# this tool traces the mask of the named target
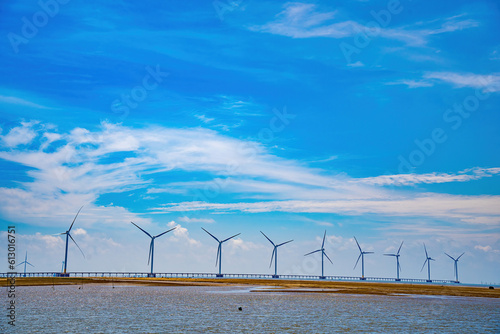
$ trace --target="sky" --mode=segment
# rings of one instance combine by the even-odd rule
[[[433,279],[454,279],[452,258],[465,252],[459,262],[460,281],[471,283],[500,283],[500,4],[496,1],[312,1],[296,2],[240,0],[200,1],[110,1],[44,0],[0,3],[0,191],[1,257],[7,259],[7,226],[16,226],[18,264],[27,252],[32,271],[59,271],[64,258],[65,232],[82,206],[71,233],[85,255],[69,240],[68,271],[148,271],[149,237],[129,222],[133,222],[153,235],[177,228],[155,240],[155,272],[215,272],[216,242],[202,228],[222,239],[242,233],[222,246],[222,273],[274,273],[269,266],[273,247],[260,230],[276,243],[294,241],[279,248],[278,273],[320,275],[321,255],[303,255],[320,247],[326,230],[325,250],[334,264],[325,263],[325,275],[361,276],[361,266],[353,268],[359,255],[354,235],[364,250],[375,252],[365,257],[365,276],[396,277],[396,259],[382,254],[396,252],[401,242],[401,277],[426,279],[424,244],[433,260],[431,270]]]

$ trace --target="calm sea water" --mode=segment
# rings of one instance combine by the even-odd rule
[[[462,333],[479,332],[500,333],[500,300],[487,298],[440,297],[422,296],[385,296],[296,293],[250,292],[249,287],[172,287],[128,286],[87,285],[82,286],[17,287],[17,310],[16,333],[320,333],[353,332],[387,333],[446,332]],[[5,317],[2,324],[5,329]]]

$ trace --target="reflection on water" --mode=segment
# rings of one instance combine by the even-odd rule
[[[379,296],[301,293],[249,292],[248,287],[175,287],[129,286],[92,285],[74,286],[17,287],[17,316],[16,333],[190,333],[300,333],[367,332],[500,332],[500,300],[487,298],[464,298],[460,297],[432,298],[413,296]]]

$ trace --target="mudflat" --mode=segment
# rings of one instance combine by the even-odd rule
[[[459,284],[455,285],[392,283],[388,283],[332,281],[316,281],[273,279],[242,279],[222,278],[214,279],[192,278],[129,278],[101,277],[97,278],[91,277],[85,278],[71,277],[67,278],[57,277],[18,277],[15,281],[16,286],[76,285],[97,284],[128,285],[180,286],[249,286],[254,287],[252,291],[267,292],[321,293],[359,294],[376,295],[432,295],[500,298],[500,288],[491,289],[487,286],[469,286]],[[8,279],[1,279],[1,286],[11,285]]]

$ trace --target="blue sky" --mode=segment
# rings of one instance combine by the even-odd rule
[[[335,263],[325,268],[326,275],[360,275],[360,268],[353,269],[358,253],[353,237],[375,254],[366,258],[366,276],[395,276],[394,260],[381,254],[395,251],[402,240],[401,277],[425,277],[423,242],[433,257],[433,278],[453,279],[453,263],[443,252],[456,256],[466,251],[459,265],[462,282],[500,282],[500,114],[500,19],[497,1],[375,1],[325,2],[231,1],[150,2],[54,1],[1,3],[0,82],[0,222],[17,227],[19,253],[26,251],[37,270],[58,271],[64,256],[64,239],[54,234],[66,231],[78,209],[85,205],[75,225],[74,238],[87,255],[85,260],[71,243],[67,270],[112,270],[147,271],[148,238],[129,223],[133,221],[155,235],[177,225],[177,229],[156,241],[155,269],[159,272],[215,272],[216,243],[201,227],[222,238],[243,233],[223,246],[223,272],[273,272],[268,267],[272,247],[259,231],[278,241],[295,240],[280,249],[280,273],[315,274],[320,272],[319,257],[302,255],[319,247],[322,235],[327,230],[326,251]]]

